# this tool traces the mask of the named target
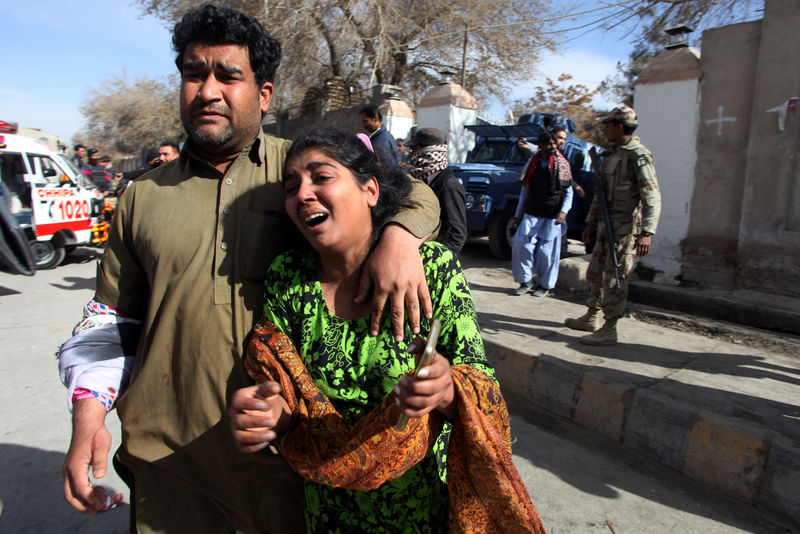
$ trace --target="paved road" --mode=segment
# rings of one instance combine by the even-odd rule
[[[27,278],[0,272],[0,332],[3,342],[0,359],[0,498],[2,505],[0,532],[109,532],[126,532],[128,505],[91,518],[74,511],[63,501],[60,468],[68,445],[69,419],[54,357],[55,348],[68,337],[84,303],[93,295],[96,252],[81,248],[64,266]],[[676,473],[645,460],[606,439],[582,429],[564,419],[536,411],[518,398],[510,396],[515,459],[549,533],[587,533],[614,532],[618,534],[674,532],[716,533],[793,531],[754,509],[724,498]],[[479,243],[468,246],[464,263],[498,267],[498,276],[503,276],[503,264],[493,263]],[[111,472],[103,483],[126,493],[124,484]],[[118,422],[111,417],[110,426],[116,441],[119,435]]]

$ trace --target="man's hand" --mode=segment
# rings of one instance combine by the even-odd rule
[[[419,251],[419,246],[422,241],[399,225],[390,224],[384,231],[380,241],[365,262],[361,278],[359,292],[355,299],[357,303],[366,301],[371,285],[373,289],[371,310],[370,333],[374,336],[378,335],[382,315],[388,299],[390,301],[392,322],[395,338],[399,341],[403,339],[404,307],[413,333],[418,333],[420,329],[420,307],[427,318],[432,317],[432,305]]]
[[[582,240],[586,245],[590,243],[595,231],[595,226],[587,224],[584,229],[581,236]]]
[[[574,188],[577,194],[580,198],[584,198],[586,194],[585,190],[582,186],[575,184]]]
[[[651,236],[640,235],[636,237],[635,249],[636,247],[637,256],[641,257],[646,256],[649,252],[651,244]]]
[[[280,394],[281,390],[279,383],[272,381],[268,381],[259,385],[240,389],[233,394],[228,412],[230,417],[233,437],[238,450],[242,452],[254,452],[265,448],[283,432],[289,424],[291,416],[287,403]]]
[[[559,212],[559,213],[556,219],[555,225],[559,225],[563,224],[566,219],[567,214],[563,212]]]
[[[437,351],[431,364],[420,369],[416,378],[412,375],[402,377],[394,390],[397,397],[397,402],[401,412],[410,417],[420,417],[436,409],[452,420],[457,414],[457,407],[454,401],[454,387],[452,377],[450,373],[450,362]],[[426,344],[424,339],[418,337],[408,348],[409,352],[416,353],[418,359]]]
[[[71,442],[62,470],[64,481],[64,494],[66,501],[79,511],[93,515],[108,508],[107,496],[102,486],[93,486],[89,478],[89,468],[95,478],[101,478],[105,476],[111,441],[111,436],[105,425],[106,408],[97,400],[92,398],[75,401],[73,409],[73,430]]]

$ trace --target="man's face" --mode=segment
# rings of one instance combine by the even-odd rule
[[[360,117],[364,128],[367,132],[371,134],[377,130],[381,127],[381,121],[376,117],[370,117],[365,114],[361,114]]]
[[[85,158],[86,156],[86,149],[83,147],[79,147],[75,152],[75,154],[81,158]]]
[[[555,132],[556,141],[558,150],[562,149],[566,141],[567,137],[567,132],[563,130],[562,130]]]
[[[255,75],[251,67],[247,47],[232,44],[224,45],[193,42],[188,45],[185,51],[181,82],[181,119],[190,139],[201,149],[218,156],[227,156],[240,152],[257,134],[260,127],[262,114],[268,109],[273,92],[273,85],[266,81],[260,88],[255,81]]]
[[[554,155],[557,149],[557,142],[554,140],[550,140],[545,143],[540,145],[539,146],[541,152],[544,157],[548,158]]]
[[[622,124],[618,124],[611,121],[604,122],[604,132],[609,143],[616,145],[621,145],[624,136]]]
[[[161,146],[158,151],[159,155],[158,159],[159,165],[170,161],[178,157],[179,153],[173,146],[169,145]]]

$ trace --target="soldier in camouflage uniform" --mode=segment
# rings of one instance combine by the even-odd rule
[[[649,253],[652,237],[655,233],[660,213],[661,203],[652,154],[640,142],[638,137],[632,135],[638,124],[634,110],[627,106],[620,106],[598,120],[604,123],[606,137],[613,146],[605,158],[600,170],[604,182],[606,198],[615,238],[621,288],[616,287],[613,262],[608,246],[608,236],[601,209],[598,205],[599,199],[595,196],[587,216],[583,239],[587,241],[598,224],[596,245],[587,271],[589,285],[588,312],[579,318],[566,320],[565,324],[570,328],[593,332],[579,339],[582,343],[593,345],[612,345],[617,343],[616,323],[624,313],[628,294],[627,277],[633,266],[636,256],[644,256]],[[599,317],[602,308],[605,324],[599,329]]]

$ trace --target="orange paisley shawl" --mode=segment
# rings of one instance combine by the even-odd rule
[[[404,431],[394,430],[400,414],[392,393],[355,425],[349,426],[315,384],[289,338],[273,324],[263,319],[255,327],[247,349],[244,363],[249,375],[257,382],[272,380],[278,382],[294,418],[290,429],[275,442],[279,451],[301,476],[316,483],[353,490],[373,490],[385,481],[399,477],[428,454],[441,430],[442,418],[436,411],[420,418],[411,418]],[[467,365],[455,365],[451,369],[458,406],[458,418],[454,420],[447,453],[450,530],[454,533],[545,533],[544,529],[525,487],[511,459],[510,428],[507,409],[499,388],[488,376]]]

